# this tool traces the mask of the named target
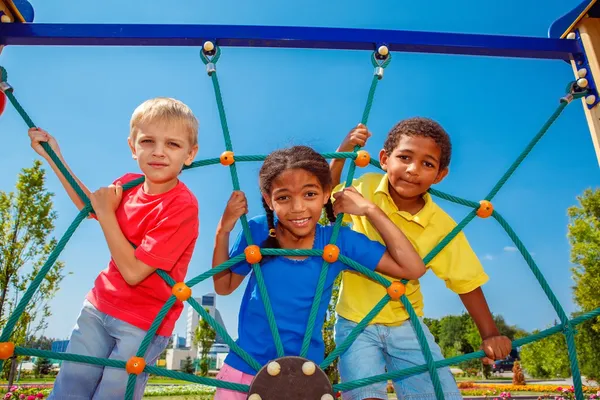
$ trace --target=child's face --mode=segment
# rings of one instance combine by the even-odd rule
[[[139,166],[146,178],[147,184],[158,186],[168,186],[175,182],[184,165],[191,165],[198,150],[198,145],[192,146],[190,140],[188,132],[178,124],[168,123],[160,123],[156,124],[148,123],[139,127],[135,139],[129,138],[128,142],[132,152],[133,158],[137,160]]]
[[[305,237],[312,234],[321,216],[322,209],[329,199],[330,191],[323,188],[315,175],[303,169],[291,169],[285,171],[272,181],[271,194],[263,194],[266,202],[276,215],[279,221],[279,226],[290,232],[297,238]]]
[[[393,152],[389,155],[382,149],[380,153],[380,163],[384,171],[388,173],[390,188],[399,196],[404,199],[409,199],[419,197],[429,189],[431,185],[438,183],[448,174],[448,167],[440,171],[441,150],[434,140],[428,137],[414,136],[402,136]]]

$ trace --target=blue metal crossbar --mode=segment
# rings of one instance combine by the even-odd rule
[[[32,23],[28,24],[0,24],[0,45],[127,46],[201,46],[205,40],[217,41],[219,46],[341,49],[372,50],[385,43],[391,51],[507,57],[569,60],[571,56],[582,54],[582,49],[576,40],[510,36],[392,30],[300,27],[218,25],[159,25],[137,24],[56,24]]]

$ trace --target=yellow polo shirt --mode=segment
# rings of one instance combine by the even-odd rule
[[[380,207],[403,232],[415,247],[423,259],[456,225],[455,221],[434,202],[429,193],[424,194],[425,206],[415,215],[398,210],[389,193],[387,174],[368,173],[353,181],[353,185],[364,197]],[[448,288],[458,294],[468,293],[481,286],[489,279],[477,257],[470,246],[462,230],[427,266],[444,282]],[[336,312],[344,318],[358,323],[370,312],[386,293],[385,288],[379,284],[354,271],[344,271]],[[400,301],[390,301],[370,323],[397,326],[410,317]],[[364,216],[354,216],[345,214],[344,221],[352,224],[352,229],[365,235],[384,244],[378,232]],[[406,295],[418,316],[423,316],[423,298],[418,280],[410,280],[406,286]],[[343,183],[334,188],[334,193],[343,189]],[[390,281],[395,279],[386,276]]]

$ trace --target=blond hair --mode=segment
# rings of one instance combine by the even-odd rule
[[[157,122],[180,122],[189,134],[191,146],[198,144],[198,134],[199,124],[191,109],[181,101],[172,98],[160,97],[147,100],[138,106],[133,113],[130,122],[130,138],[135,139],[139,126],[143,124]]]

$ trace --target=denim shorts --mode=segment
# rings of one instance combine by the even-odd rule
[[[87,299],[83,306],[72,333],[66,351],[68,353],[126,361],[131,357],[135,355],[145,335],[146,331],[97,310]],[[48,400],[78,399],[85,400],[109,400],[124,399],[128,379],[128,375],[124,369],[64,361],[61,366],[53,388]],[[169,338],[157,335],[153,339],[144,356],[147,365],[153,365],[168,344]],[[149,374],[142,373],[137,376],[134,394],[134,400],[142,399]]]
[[[392,327],[374,324],[367,327],[340,357],[338,367],[342,382],[348,382],[377,375],[421,365],[426,364],[421,348],[411,322],[406,320],[402,325]],[[435,400],[436,396],[429,372],[408,376],[393,382],[398,399],[412,399]],[[387,382],[384,381],[354,389],[343,393],[343,400],[359,400],[368,398],[387,399]],[[453,376],[448,367],[437,369],[446,400],[462,399],[461,395]],[[343,342],[357,324],[338,316],[338,320],[335,326],[335,341],[338,346]],[[439,346],[425,324],[421,323],[434,359],[436,361],[443,359]]]

